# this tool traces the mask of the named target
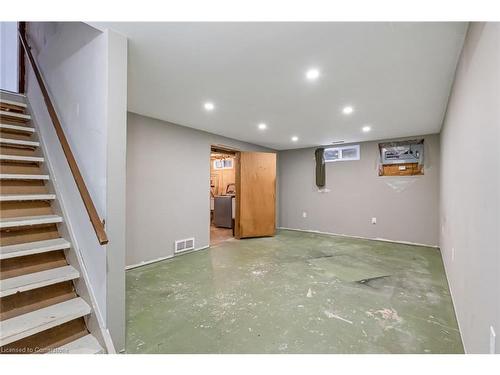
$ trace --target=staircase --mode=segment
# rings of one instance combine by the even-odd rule
[[[46,161],[39,143],[36,130],[32,125],[25,97],[20,95],[16,99],[0,97],[0,325],[0,353],[101,353],[106,352],[88,329],[87,320],[92,311],[91,306],[77,294],[74,283],[81,277],[78,265],[68,263],[68,252],[73,251],[71,242],[61,237],[60,230],[63,220],[55,208],[57,197],[50,182],[51,177],[45,165]]]

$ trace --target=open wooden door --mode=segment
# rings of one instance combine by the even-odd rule
[[[239,152],[237,155],[236,178],[236,201],[235,234],[236,238],[241,238],[271,236],[275,235],[276,221],[276,154],[272,153],[248,152]]]

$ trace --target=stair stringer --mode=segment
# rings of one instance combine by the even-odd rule
[[[40,148],[46,161],[42,165],[42,170],[51,177],[46,183],[50,194],[56,194],[56,199],[52,202],[52,206],[54,213],[63,217],[63,222],[57,225],[60,233],[62,237],[67,239],[71,244],[71,248],[64,251],[68,263],[80,272],[80,278],[73,281],[77,294],[91,306],[91,313],[84,318],[89,331],[98,341],[101,346],[110,354],[116,353],[109,330],[107,328],[96,299],[96,295],[92,285],[79,242],[65,200],[65,195],[59,181],[57,172],[53,166],[53,161],[55,157],[66,160],[57,136],[53,128],[47,113],[42,113],[31,105],[31,100],[38,100],[31,95],[31,99],[27,97],[26,103],[32,118],[31,122],[36,131],[40,144]],[[96,246],[94,246],[88,251],[106,251],[106,247],[99,245],[96,238]],[[43,117],[47,116],[45,124],[50,126],[45,127],[39,123],[38,119],[40,115]],[[47,147],[47,137],[52,137],[51,147]],[[82,201],[82,205],[85,216],[87,214]],[[42,101],[44,109],[45,104],[41,96],[38,98]],[[67,169],[70,174],[69,165],[65,162]],[[77,191],[76,183],[74,187]]]

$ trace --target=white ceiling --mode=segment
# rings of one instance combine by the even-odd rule
[[[436,133],[440,130],[455,70],[467,27],[465,23],[163,23],[126,22],[122,23],[100,23],[98,27],[109,27],[129,37],[128,107],[130,111],[151,117],[277,149],[286,149],[328,144],[338,140],[352,142]],[[321,75],[317,81],[311,82],[304,77],[309,67],[319,68]],[[349,117],[340,110],[346,105],[352,105],[356,110]],[[212,113],[203,108],[204,101],[212,101],[216,107]],[[365,134],[360,130],[366,123],[372,126],[371,132]],[[256,125],[264,121],[268,126],[267,130],[259,131]],[[298,142],[290,142],[293,135],[300,137]]]

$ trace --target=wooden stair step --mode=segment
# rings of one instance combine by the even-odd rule
[[[28,114],[14,112],[2,110],[0,110],[0,116],[5,117],[9,117],[19,119],[27,120],[31,120],[31,116]]]
[[[3,104],[15,106],[25,108],[27,108],[27,104],[25,103],[11,100],[0,98],[0,104]]]
[[[57,215],[42,215],[38,216],[28,216],[20,217],[4,218],[0,218],[0,229],[4,229],[11,228],[29,226],[46,224],[61,223],[62,221],[62,217]]]
[[[78,271],[72,266],[68,265],[68,266],[54,268],[47,270],[41,271],[1,280],[0,285],[0,298],[8,296],[19,292],[23,292],[55,284],[62,282],[76,279],[80,276]]]
[[[4,89],[0,89],[0,98],[2,98],[2,95],[8,95],[12,97],[13,96],[20,98],[23,100],[26,100],[26,95],[22,93],[12,92],[14,91],[9,91]]]
[[[49,200],[53,200],[56,198],[55,194],[3,194],[5,195],[0,195],[0,202],[24,201],[28,201]]]
[[[22,140],[7,138],[0,138],[0,142],[1,144],[18,146],[35,147],[39,147],[39,142],[35,141],[30,141]]]
[[[104,353],[104,350],[99,343],[95,337],[90,334],[82,337],[69,343],[54,349],[47,354],[99,354]]]
[[[90,306],[81,298],[74,298],[67,301],[53,305],[21,315],[6,320],[0,321],[0,346],[6,345],[24,338],[46,330],[70,321],[90,314],[91,310]]]
[[[44,158],[42,157],[28,156],[12,155],[2,154],[0,156],[0,161],[10,162],[25,163],[39,163],[44,162]]]
[[[49,180],[49,175],[28,174],[0,174],[0,179],[7,180]]]
[[[24,120],[31,120],[31,116],[27,114],[19,113],[8,111],[0,110],[0,116],[3,117],[8,118],[12,118]]]
[[[36,254],[48,252],[53,251],[69,249],[71,246],[70,242],[69,242],[63,238],[53,239],[33,242],[4,246],[0,246],[0,260]]]
[[[28,126],[22,126],[11,124],[0,123],[0,130],[8,130],[33,134],[35,132],[35,128]]]

